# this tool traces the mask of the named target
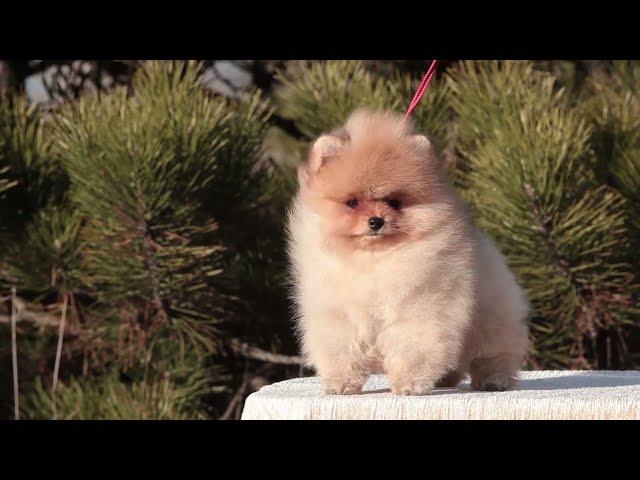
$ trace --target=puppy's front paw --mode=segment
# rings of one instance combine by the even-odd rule
[[[357,394],[362,391],[363,384],[359,382],[325,382],[324,393],[328,395],[346,395]]]
[[[434,387],[433,382],[429,382],[411,381],[413,382],[392,383],[391,388],[391,393],[394,395],[398,395],[409,396],[407,395],[417,396],[428,395],[433,391]]]

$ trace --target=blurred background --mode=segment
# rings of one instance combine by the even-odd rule
[[[404,112],[430,61],[261,61],[0,60],[0,418],[74,419],[238,419],[246,396],[268,383],[313,374],[299,359],[289,300],[284,228],[287,207],[296,188],[295,167],[304,159],[311,139],[341,124],[351,111],[361,105]],[[413,116],[418,128],[430,137],[444,156],[451,180],[473,209],[478,225],[496,239],[533,304],[530,324],[533,346],[526,369],[635,369],[640,361],[640,61],[442,61],[436,77]]]

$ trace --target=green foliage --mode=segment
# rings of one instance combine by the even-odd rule
[[[222,383],[229,380],[219,367],[210,365],[207,360],[200,359],[192,352],[177,352],[175,343],[156,336],[142,358],[134,359],[135,353],[125,346],[119,352],[125,354],[110,367],[91,376],[85,374],[65,375],[53,395],[49,378],[45,376],[39,376],[29,384],[22,382],[21,411],[24,418],[41,419],[192,419],[208,418],[217,413],[211,408],[210,396],[219,394],[226,389]],[[124,359],[129,356],[129,363]]]
[[[525,288],[533,305],[532,326],[535,362],[554,367],[566,366],[572,356],[576,365],[597,366],[604,362],[597,338],[598,331],[618,332],[622,325],[632,323],[636,312],[629,282],[633,271],[625,260],[630,252],[624,221],[624,200],[615,192],[598,184],[594,175],[590,128],[580,111],[568,105],[562,89],[556,89],[554,76],[535,70],[528,62],[465,62],[447,79],[452,93],[451,104],[458,117],[460,135],[456,146],[463,160],[463,193],[476,210],[479,225],[496,239]],[[620,364],[624,362],[624,345],[616,344]]]
[[[6,200],[6,195],[3,193],[11,188],[16,185],[16,181],[12,181],[9,177],[3,177],[9,172],[9,167],[5,165],[0,172],[0,200]]]
[[[126,383],[112,375],[106,375],[97,379],[82,380],[73,378],[66,384],[59,384],[53,400],[50,390],[44,387],[38,378],[33,389],[25,398],[25,405],[22,412],[26,418],[34,419],[89,420],[142,420],[199,419],[206,418],[202,409],[197,408],[203,396],[210,392],[206,379],[193,380],[186,386],[177,385],[167,377],[153,382],[142,381]]]
[[[640,242],[640,219],[637,213],[640,207],[640,66],[637,62],[621,61],[613,63],[611,71],[598,70],[589,80],[589,92],[592,96],[583,104],[583,110],[594,126],[594,144],[598,161],[598,172],[603,180],[623,195],[628,201],[628,214],[632,237]],[[640,253],[635,258],[636,264],[640,264]],[[640,243],[635,244],[640,248]]]
[[[267,108],[257,95],[239,108],[220,98],[212,98],[200,85],[200,69],[198,63],[150,62],[135,74],[131,96],[123,89],[106,96],[85,98],[69,106],[56,117],[57,150],[71,180],[70,199],[88,220],[84,234],[86,242],[84,280],[96,294],[99,302],[115,306],[125,304],[148,305],[146,323],[170,324],[178,335],[186,335],[193,345],[211,349],[216,298],[213,278],[220,273],[222,244],[215,233],[225,205],[246,205],[246,191],[260,191],[251,182],[250,171],[263,134]]]
[[[219,351],[243,303],[229,286],[242,283],[233,274],[253,271],[268,253],[251,235],[251,224],[259,220],[277,176],[258,163],[271,109],[256,91],[240,103],[213,96],[201,86],[202,68],[198,62],[146,62],[135,74],[130,88],[119,88],[107,95],[86,96],[57,110],[46,122],[47,142],[42,141],[50,164],[64,171],[65,195],[54,199],[48,197],[34,207],[33,220],[25,224],[9,248],[4,276],[24,294],[59,303],[64,296],[72,294],[64,350],[66,354],[56,404],[60,417],[97,418],[160,418],[214,415],[214,411],[199,400],[202,387],[211,394],[213,385],[227,378],[221,366],[223,359],[210,356]],[[49,417],[52,411],[49,375],[40,375],[28,415]],[[35,111],[22,109],[20,121],[40,130],[31,137],[40,138],[44,127]],[[39,164],[15,154],[26,176],[42,175]],[[26,343],[35,341],[32,331],[22,337]],[[178,371],[192,371],[195,375],[182,375]],[[251,277],[242,279],[248,289]],[[220,321],[231,324],[220,330]],[[263,222],[266,229],[275,222]]]
[[[411,115],[411,118],[415,125],[417,130],[427,135],[439,149],[444,149],[450,145],[455,134],[452,113],[447,101],[450,94],[447,88],[447,84],[438,78],[434,78],[425,95]],[[391,97],[397,100],[399,104],[395,109],[404,113],[415,92],[420,80],[409,75],[394,74],[388,82],[388,87]]]
[[[276,95],[282,116],[292,119],[298,128],[309,140],[340,126],[354,110],[364,107],[372,109],[386,109],[403,113],[412,97],[420,79],[396,73],[389,78],[375,78],[362,61],[326,61],[324,62],[300,62],[293,65],[290,72],[280,72],[278,79],[283,83]],[[450,116],[446,104],[446,88],[437,82],[433,82],[413,117],[417,127],[435,140],[437,145],[444,146],[448,137],[448,120]]]
[[[59,198],[64,192],[66,185],[62,172],[50,155],[50,138],[44,126],[40,112],[23,97],[11,96],[0,96],[0,199],[0,241],[9,238],[31,219],[32,215],[54,198]]]
[[[38,265],[38,272],[30,270],[34,261],[48,255],[55,255],[56,248],[53,242],[35,253],[30,249],[35,246],[42,247],[44,231],[38,240],[29,238],[35,227],[33,223],[46,223],[47,219],[37,214],[48,205],[62,202],[67,188],[67,181],[64,173],[51,154],[51,136],[41,114],[35,106],[29,105],[26,99],[20,96],[0,96],[0,243],[3,247],[0,251],[0,287],[6,288],[17,283],[38,284],[38,291],[43,291],[47,288],[42,286],[42,271],[54,265]],[[11,275],[21,270],[29,279],[17,279]],[[49,270],[49,279],[53,273]]]
[[[79,234],[81,223],[81,219],[78,212],[66,206],[48,206],[38,211],[31,224],[26,225],[23,236],[25,241],[8,243],[7,252],[7,257],[11,259],[6,268],[8,276],[15,281],[11,282],[20,289],[40,294],[49,294],[61,291],[72,291],[81,284],[76,277],[79,273],[81,260],[80,253],[81,248]]]
[[[328,61],[324,62],[302,62],[292,65],[290,72],[278,74],[282,86],[277,96],[282,115],[294,120],[299,130],[308,138],[313,138],[324,132],[330,131],[343,123],[350,113],[357,108],[364,106],[371,108],[392,108],[396,105],[389,105],[389,96],[383,79],[374,80],[362,61]]]

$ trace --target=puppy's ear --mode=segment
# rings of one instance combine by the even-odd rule
[[[343,148],[345,142],[344,138],[334,135],[323,135],[317,139],[313,145],[310,153],[308,165],[309,173],[313,174],[317,172],[333,157],[337,156]]]
[[[441,156],[436,150],[434,146],[431,142],[426,136],[422,135],[412,135],[410,138],[411,142],[419,153],[429,162],[435,166],[435,167],[440,168],[442,164]]]
[[[426,136],[422,135],[412,135],[411,140],[412,144],[422,152],[427,153],[431,152],[434,149],[430,141]]]
[[[306,163],[299,166],[297,172],[298,183],[302,187],[306,186],[309,181],[310,177],[320,170],[330,158],[336,155],[342,147],[342,143],[341,139],[332,135],[325,135],[320,137],[316,140],[311,148],[308,160]]]

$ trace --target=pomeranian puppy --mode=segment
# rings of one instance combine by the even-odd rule
[[[297,325],[305,357],[323,379],[326,394],[352,394],[360,392],[370,373],[387,373],[393,395],[424,395],[439,386],[455,387],[466,374],[470,374],[472,388],[479,390],[504,390],[513,386],[528,345],[527,317],[528,303],[494,243],[474,227],[473,221],[464,204],[447,181],[442,162],[426,136],[414,134],[411,124],[402,117],[380,112],[358,111],[351,116],[343,128],[315,140],[307,162],[298,169],[299,190],[289,213],[289,252],[297,313]]]

